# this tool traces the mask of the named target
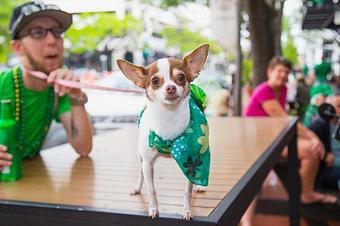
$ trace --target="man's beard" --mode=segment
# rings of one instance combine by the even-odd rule
[[[51,69],[48,69],[42,65],[43,64],[37,62],[31,54],[27,51],[26,50],[26,55],[28,62],[31,66],[32,67],[31,69],[35,71],[40,71],[46,73],[48,75],[54,70],[60,68],[63,64],[63,58],[62,56],[60,60],[58,57],[59,63],[60,64],[56,67]]]

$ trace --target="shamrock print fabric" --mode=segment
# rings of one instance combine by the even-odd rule
[[[164,140],[152,131],[149,134],[149,147],[157,149],[162,154],[170,154],[172,158],[174,158],[184,174],[191,183],[198,185],[207,186],[209,177],[210,167],[209,131],[207,120],[205,116],[194,100],[195,96],[191,92],[189,103],[191,116],[189,125],[183,134],[182,134],[173,140]]]

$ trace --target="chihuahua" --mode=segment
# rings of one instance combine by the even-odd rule
[[[190,84],[199,74],[207,58],[209,49],[209,45],[205,44],[197,48],[187,55],[181,60],[173,58],[166,58],[160,59],[151,64],[146,67],[135,65],[124,60],[117,60],[117,64],[125,76],[139,87],[145,90],[145,95],[147,100],[146,107],[140,119],[139,126],[138,157],[141,162],[141,167],[137,184],[131,195],[139,194],[141,190],[144,178],[145,179],[149,201],[149,216],[153,219],[159,216],[158,209],[158,205],[154,183],[153,166],[157,157],[166,155],[175,158],[178,164],[177,156],[182,154],[169,151],[169,147],[165,148],[163,152],[154,146],[150,145],[150,131],[162,140],[174,141],[187,131],[192,118],[192,111],[190,108]],[[205,185],[208,183],[202,182],[195,183],[194,179],[198,177],[198,171],[195,171],[202,163],[201,157],[193,158],[189,156],[188,161],[181,164],[188,169],[182,171],[187,175],[191,176],[192,180],[189,179],[184,191],[184,204],[183,219],[188,220],[193,218],[191,207],[191,200],[193,187],[193,183],[200,185]],[[200,146],[199,153],[203,153],[207,150]],[[199,186],[196,191],[204,191],[203,187]],[[199,114],[203,116],[203,114],[200,110]],[[210,163],[210,153],[209,155],[209,165]],[[193,133],[193,129],[189,132]],[[185,146],[181,145],[182,149]],[[199,108],[193,107],[197,110]]]

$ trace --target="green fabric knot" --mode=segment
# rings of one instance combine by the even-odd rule
[[[190,84],[190,87],[191,95],[193,98],[196,104],[197,104],[201,111],[205,111],[204,110],[207,106],[206,94],[204,90],[200,87],[196,85],[192,84]]]
[[[149,147],[154,148],[155,148],[162,154],[170,154],[171,150],[170,149],[173,143],[173,142],[169,140],[165,140],[165,141],[153,131],[150,131],[149,134]]]

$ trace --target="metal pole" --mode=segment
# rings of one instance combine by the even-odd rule
[[[299,209],[300,203],[301,183],[298,168],[299,168],[298,164],[297,149],[297,124],[295,123],[293,134],[293,136],[288,146],[288,182],[289,204],[289,210],[290,222],[290,226],[299,226],[300,224],[300,214]]]

